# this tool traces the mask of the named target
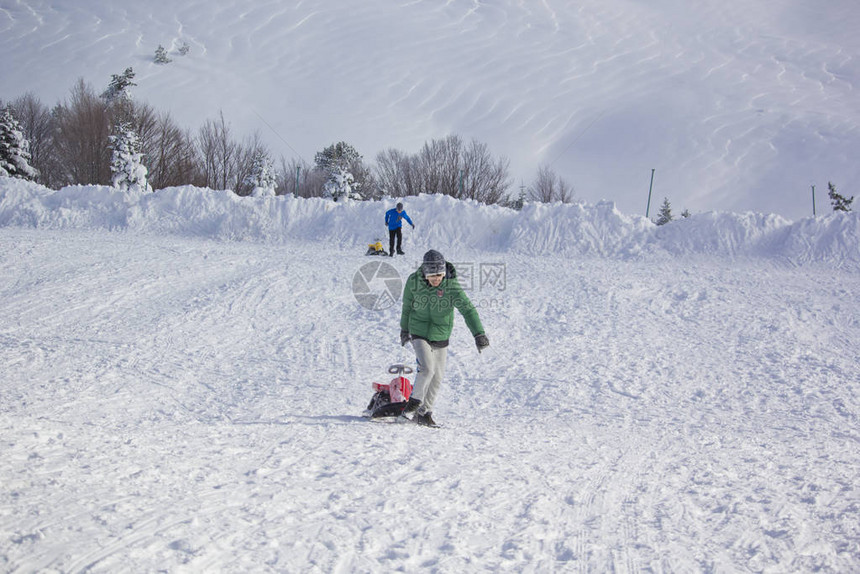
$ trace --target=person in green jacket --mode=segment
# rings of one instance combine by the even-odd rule
[[[411,341],[415,352],[418,366],[416,379],[412,394],[404,410],[404,415],[414,412],[413,421],[426,426],[437,426],[432,417],[433,406],[444,376],[449,339],[453,328],[455,308],[461,313],[474,338],[479,352],[490,345],[476,309],[459,284],[454,266],[446,261],[442,254],[434,250],[428,250],[424,255],[422,265],[407,280],[404,289],[400,326],[401,330],[401,345]]]

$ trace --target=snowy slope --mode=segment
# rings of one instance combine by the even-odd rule
[[[436,411],[442,430],[368,422],[358,417],[389,363],[411,358],[397,343],[399,308],[367,311],[352,296],[353,277],[371,258],[362,256],[366,232],[375,230],[386,205],[248,198],[184,188],[126,197],[105,188],[85,187],[53,191],[3,179],[0,186],[0,563],[7,572],[221,571],[226,572],[490,572],[851,572],[860,569],[860,381],[857,217],[853,215],[798,221],[742,214],[707,214],[661,228],[617,212],[609,204],[562,207],[531,206],[521,214],[428,196],[406,202],[419,230],[406,234],[407,256],[390,261],[404,278],[422,252],[455,228],[461,233],[442,252],[476,275],[470,290],[493,344],[480,356],[459,318],[450,347],[448,374]],[[504,266],[504,281],[481,281],[480,266]],[[552,250],[578,238],[566,252]]]
[[[515,190],[533,180],[538,164],[550,165],[574,185],[578,196],[592,204],[607,198],[628,214],[645,214],[651,168],[656,170],[653,212],[665,196],[680,210],[777,213],[792,220],[812,214],[811,185],[817,185],[821,207],[828,180],[852,196],[860,173],[855,159],[860,153],[860,112],[855,99],[860,73],[860,11],[855,0],[813,1],[679,0],[488,1],[466,0],[393,2],[389,0],[255,1],[223,0],[77,1],[22,0],[0,3],[0,99],[9,100],[31,90],[50,106],[65,97],[80,76],[99,90],[129,65],[137,71],[136,97],[170,113],[192,130],[223,112],[239,138],[258,130],[276,154],[312,162],[315,153],[337,141],[347,140],[370,160],[389,146],[414,154],[425,141],[454,133],[487,143],[494,154],[510,157]],[[159,43],[169,50],[173,63],[157,66],[152,59]],[[184,57],[177,52],[184,43],[191,49]]]

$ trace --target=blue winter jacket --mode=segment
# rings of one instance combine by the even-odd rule
[[[390,230],[401,228],[402,224],[402,219],[405,219],[409,224],[414,226],[413,222],[404,210],[398,213],[396,208],[392,208],[385,213],[385,222]]]

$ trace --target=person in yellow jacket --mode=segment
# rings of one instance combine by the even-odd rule
[[[449,339],[453,329],[455,308],[460,312],[474,338],[479,352],[490,344],[476,309],[459,284],[454,266],[446,261],[441,253],[431,249],[425,253],[420,268],[410,275],[404,288],[400,325],[402,346],[411,340],[418,366],[416,379],[412,394],[404,410],[404,416],[414,412],[413,421],[428,426],[437,426],[432,417],[432,411],[445,371]]]

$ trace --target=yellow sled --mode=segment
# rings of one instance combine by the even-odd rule
[[[381,240],[378,240],[374,243],[368,244],[368,249],[365,255],[387,255],[387,253],[384,249]]]

